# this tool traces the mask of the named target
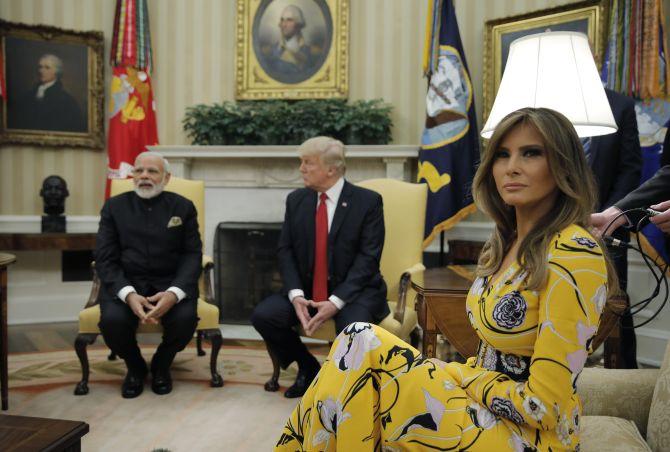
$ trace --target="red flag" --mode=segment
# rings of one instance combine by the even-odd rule
[[[111,62],[113,69],[110,97],[110,114],[108,136],[108,176],[105,197],[109,197],[110,180],[116,178],[126,178],[130,176],[137,155],[146,150],[146,146],[158,144],[156,119],[150,75],[151,65],[151,46],[147,5],[145,0],[117,0],[111,51]]]
[[[105,196],[109,198],[109,180],[116,178],[126,178],[130,176],[137,155],[146,150],[146,146],[158,144],[157,127],[150,76],[146,72],[130,67],[116,66],[113,70],[113,75],[110,96],[110,118],[108,134],[108,182]]]

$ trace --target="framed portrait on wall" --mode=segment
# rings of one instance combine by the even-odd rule
[[[349,0],[237,0],[236,99],[260,99],[275,98],[294,99],[317,98],[345,98],[348,93],[348,28]]]
[[[581,32],[587,35],[591,44],[597,66],[601,66],[606,40],[606,3],[599,0],[589,0],[511,17],[487,21],[485,27],[485,42],[483,72],[483,117],[485,121],[491,109],[503,74],[511,43],[515,40],[528,35],[549,31],[572,31]]]
[[[103,33],[94,31],[82,32],[41,25],[29,25],[0,21],[0,41],[4,57],[4,70],[7,95],[2,104],[0,132],[0,143],[8,143],[68,147],[79,147],[99,149],[104,148],[104,75],[102,59],[103,49]]]

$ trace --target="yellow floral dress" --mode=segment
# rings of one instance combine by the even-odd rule
[[[540,291],[527,290],[525,277],[514,264],[494,281],[479,277],[473,284],[467,298],[466,307],[471,323],[481,340],[477,356],[462,364],[423,358],[417,350],[379,327],[366,323],[352,323],[338,336],[322,369],[288,420],[275,450],[403,451],[407,450],[538,451],[578,450],[581,403],[575,388],[595,334],[606,299],[606,265],[600,248],[587,231],[572,224],[553,238],[548,251],[548,276],[546,286]]]

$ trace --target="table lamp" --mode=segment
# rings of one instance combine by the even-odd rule
[[[481,134],[485,138],[490,138],[499,122],[508,114],[523,107],[544,107],[559,111],[571,121],[580,137],[596,136],[614,133],[617,129],[586,35],[578,32],[545,32],[516,39],[511,43],[508,57],[501,83],[492,108]]]

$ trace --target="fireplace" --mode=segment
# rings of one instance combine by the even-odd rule
[[[276,250],[282,223],[238,222],[220,222],[216,228],[214,246],[216,296],[220,311],[220,323],[249,324],[251,314],[255,306],[268,295],[280,291],[282,283],[278,267]]]

